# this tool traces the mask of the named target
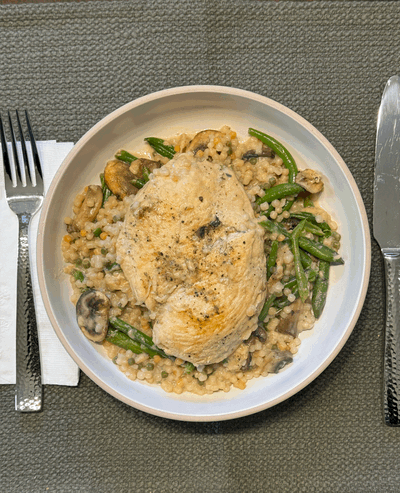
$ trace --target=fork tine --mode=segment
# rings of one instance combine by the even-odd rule
[[[20,120],[18,111],[16,110],[17,125],[18,125],[19,134],[21,145],[22,152],[23,156],[23,164],[24,164],[26,180],[28,181],[28,175],[32,184],[32,177],[28,159],[27,150],[25,142],[25,138],[23,132]]]
[[[11,118],[10,112],[8,110],[8,117],[11,135],[11,139],[13,154],[15,166],[16,167],[18,176],[21,183],[22,183],[22,180],[21,167],[17,151],[15,135]]]
[[[36,180],[37,184],[41,183],[42,185],[43,181],[43,177],[41,164],[38,151],[37,148],[36,143],[32,130],[29,119],[27,110],[25,110],[25,114],[28,131],[31,143],[32,154],[33,156],[34,165],[36,176]]]
[[[0,134],[2,150],[3,162],[5,173],[5,180],[9,180],[12,185],[13,181],[13,180],[10,161],[9,158],[7,147],[7,143],[4,130],[3,122],[0,114]]]

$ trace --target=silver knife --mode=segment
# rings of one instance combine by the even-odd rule
[[[376,145],[374,192],[373,225],[374,236],[378,242],[382,252],[384,260],[386,284],[386,316],[384,358],[384,415],[385,423],[390,426],[400,426],[400,77],[394,76],[389,79],[384,90],[378,115]]]

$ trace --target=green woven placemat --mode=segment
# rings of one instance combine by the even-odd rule
[[[384,84],[391,75],[400,72],[400,3],[386,1],[356,2],[220,1],[139,0],[125,1],[42,3],[0,6],[0,109],[28,107],[39,139],[76,140],[105,115],[134,98],[169,87],[197,84],[215,84],[247,89],[276,100],[301,114],[319,129],[337,149],[355,177],[371,220],[375,128],[377,111]],[[0,491],[11,492],[275,492],[399,492],[400,431],[383,425],[381,395],[384,305],[383,274],[379,250],[373,241],[371,283],[360,319],[347,344],[328,369],[303,391],[278,406],[252,416],[233,421],[203,424],[174,422],[142,413],[115,400],[82,375],[79,388],[46,387],[43,413],[22,416],[13,412],[13,387],[0,385]]]

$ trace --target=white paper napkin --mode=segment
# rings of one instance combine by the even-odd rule
[[[4,172],[0,169],[0,221],[1,226],[0,241],[0,384],[14,384],[16,380],[15,358],[16,348],[16,295],[17,261],[18,219],[10,210],[5,200],[4,181]],[[38,225],[40,214],[40,210],[32,219],[29,238],[31,251],[30,259],[40,346],[42,371],[42,383],[73,386],[77,385],[79,380],[79,369],[63,347],[54,331],[46,313],[40,294],[36,266],[36,242]],[[73,143],[58,143],[54,141],[36,142],[43,169],[45,193],[47,191],[52,179],[65,157],[73,146]]]

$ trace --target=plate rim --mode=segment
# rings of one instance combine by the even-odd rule
[[[161,417],[179,421],[204,422],[228,420],[251,415],[272,407],[290,398],[308,385],[316,378],[329,366],[339,353],[349,338],[357,322],[364,304],[368,288],[371,268],[371,243],[369,223],[364,203],[356,182],[345,162],[327,138],[309,122],[300,115],[282,104],[262,95],[249,91],[226,86],[212,85],[191,85],[176,87],[154,92],[130,101],[108,114],[86,132],[77,142],[65,158],[54,176],[44,199],[40,216],[38,229],[36,263],[40,291],[47,314],[54,329],[63,346],[81,370],[102,389],[117,399],[134,408]],[[180,94],[201,93],[199,92],[225,94],[247,98],[267,105],[281,112],[296,121],[314,136],[328,151],[339,165],[350,185],[360,214],[365,251],[365,263],[363,267],[363,280],[357,306],[345,332],[339,342],[332,350],[327,358],[305,379],[288,391],[269,402],[239,411],[198,415],[179,414],[168,411],[163,411],[135,402],[120,393],[98,378],[75,353],[58,324],[49,300],[44,274],[43,255],[43,235],[50,204],[56,185],[70,162],[90,138],[102,128],[118,116],[140,105],[169,96]]]

